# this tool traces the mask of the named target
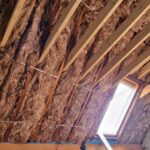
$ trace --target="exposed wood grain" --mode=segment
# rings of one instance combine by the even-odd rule
[[[97,82],[99,82],[106,76],[114,69],[134,51],[140,44],[150,36],[150,24],[148,24],[144,29],[135,36],[135,38],[131,40],[131,41],[127,46],[124,51],[120,53],[109,62],[102,70],[99,75]],[[150,70],[150,65],[149,68]]]
[[[106,42],[104,42],[100,49],[95,53],[87,63],[87,66],[86,64],[85,69],[83,75],[81,79],[83,79],[93,68],[93,67],[97,65],[100,61],[112,48],[130,29],[134,26],[137,22],[145,13],[150,7],[150,1],[144,0],[133,10],[133,11],[130,15],[110,37]]]
[[[141,78],[147,74],[149,71],[150,73],[150,62],[149,62],[144,66],[142,67],[140,71],[139,78]]]
[[[102,10],[98,15],[94,22],[89,26],[87,30],[76,45],[72,50],[68,57],[65,68],[63,69],[66,70],[69,68],[69,67],[75,60],[80,54],[84,49],[90,41],[96,34],[106,22],[109,18],[114,12],[118,7],[121,4],[122,0],[112,0],[108,2],[108,3]]]
[[[25,3],[26,0],[18,0],[18,1],[14,9],[11,17],[5,32],[1,42],[0,45],[0,47],[5,47],[5,45],[6,45],[9,38],[18,20],[21,14],[21,12]]]
[[[44,51],[40,58],[38,63],[40,63],[44,60],[46,56],[49,52],[51,48],[62,31],[66,26],[66,25],[74,13],[76,9],[77,9],[79,4],[80,4],[81,0],[71,0],[68,5],[64,12],[63,13],[61,17],[60,15],[60,17],[53,29],[51,34],[50,35],[47,40],[43,51]]]
[[[128,67],[124,69],[117,75],[115,80],[114,83],[116,84],[117,83],[122,79],[128,75],[133,73],[139,69],[139,68],[150,60],[150,47],[147,47],[144,52],[135,59],[133,63],[128,66]]]

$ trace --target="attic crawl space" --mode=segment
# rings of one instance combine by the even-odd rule
[[[29,141],[50,142],[56,141],[65,142],[80,143],[96,137],[97,130],[116,89],[118,83],[122,80],[129,80],[139,86],[134,97],[135,101],[120,135],[116,140],[121,143],[145,143],[150,123],[150,87],[148,92],[143,95],[144,89],[148,88],[150,81],[150,0],[0,0],[0,142],[25,143]],[[145,72],[143,70],[147,68]]]

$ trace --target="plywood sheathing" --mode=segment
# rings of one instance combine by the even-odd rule
[[[47,113],[44,116],[42,124],[35,140],[44,141],[54,141],[59,140],[64,141],[68,140],[77,142],[81,142],[91,134],[89,133],[97,128],[102,116],[103,112],[107,106],[108,97],[110,97],[107,90],[112,88],[112,82],[118,70],[117,69],[95,88],[96,93],[92,94],[87,98],[89,91],[83,88],[75,87],[72,82],[78,83],[78,79],[86,61],[100,48],[102,43],[107,40],[112,33],[132,11],[134,7],[138,5],[138,1],[135,0],[125,1],[117,10],[98,34],[89,44],[86,49],[70,68],[68,71],[63,73],[56,87],[54,95],[48,107]],[[44,109],[49,95],[55,81],[55,78],[51,77],[47,74],[41,74],[13,62],[13,63],[9,61],[10,69],[8,70],[7,66],[2,69],[5,70],[5,74],[0,76],[2,76],[2,100],[1,106],[3,106],[1,118],[5,120],[10,120],[14,119],[20,121],[28,121],[23,124],[16,123],[12,126],[0,123],[2,127],[2,140],[14,142],[25,142],[30,139],[33,130],[40,118]],[[25,62],[29,65],[35,66],[38,59],[41,54],[46,40],[49,34],[66,5],[66,1],[53,1],[47,4],[46,0],[40,0],[42,1],[37,1],[28,26],[26,29],[27,32],[20,38],[18,50],[14,49],[15,56],[14,58]],[[70,51],[86,30],[92,20],[93,21],[97,13],[105,6],[106,2],[97,0],[87,0],[86,2],[92,9],[92,11],[90,10],[82,4],[79,8],[66,27],[66,28],[61,34],[52,48],[47,58],[42,64],[41,69],[50,73],[57,75],[60,69],[61,64],[64,59],[66,52]],[[147,24],[149,17],[146,19],[141,19],[141,23],[136,24],[137,27],[135,32],[134,30],[135,26],[122,40],[121,45],[116,45],[101,63],[101,67],[97,66],[91,74],[79,83],[87,88],[91,88],[94,81],[95,75],[99,70],[102,67],[121,51],[134,35],[143,28],[144,24]],[[59,128],[54,127],[55,124],[62,124],[79,125],[89,125],[87,129],[76,129],[67,127]],[[7,54],[3,60],[4,65],[7,64]],[[9,44],[7,53],[11,54],[11,46]],[[83,110],[80,115],[81,107],[86,104]],[[99,119],[97,119],[100,113],[101,115]],[[50,122],[54,120],[54,124]]]

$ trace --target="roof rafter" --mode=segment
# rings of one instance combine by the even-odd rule
[[[133,10],[133,11],[129,16],[118,28],[110,37],[106,42],[104,42],[100,49],[95,53],[87,63],[85,67],[84,73],[83,74],[81,78],[82,80],[93,68],[93,67],[97,65],[100,61],[112,48],[118,42],[139,20],[146,12],[150,7],[150,1],[144,0]]]
[[[147,63],[147,64],[142,67],[140,71],[139,78],[141,78],[147,74],[149,71],[150,73],[150,62]]]
[[[148,86],[145,86],[140,96],[140,98],[141,98],[149,94],[150,92],[150,85],[146,85]]]
[[[38,63],[41,63],[45,58],[49,52],[51,48],[57,39],[58,37],[66,26],[66,25],[74,13],[75,11],[78,7],[82,0],[71,0],[68,5],[64,12],[63,13],[61,17],[60,15],[60,17],[53,29],[52,32],[49,36],[47,40],[44,48],[43,53],[40,58]]]
[[[6,45],[9,38],[16,24],[20,17],[21,13],[22,10],[26,0],[18,0],[14,9],[11,17],[9,21],[6,29],[0,44],[0,47],[5,47],[5,45]]]
[[[115,57],[103,68],[98,77],[97,82],[99,82],[106,76],[126,58],[137,48],[140,44],[150,36],[150,24],[149,24],[145,26],[143,30],[138,33],[131,41],[127,46],[123,52],[121,52]]]
[[[130,74],[132,74],[136,71],[146,63],[150,60],[150,46],[148,47],[146,47],[143,53],[136,58],[128,67],[123,70],[117,75],[115,80],[114,82],[115,84],[119,82],[119,81],[125,77]]]
[[[65,70],[67,70],[69,67],[75,60],[84,49],[90,41],[96,34],[106,22],[109,18],[115,11],[121,3],[124,0],[112,0],[110,1],[109,1],[107,5],[102,9],[93,23],[91,23],[87,30],[76,45],[72,50],[69,55],[67,59],[66,65],[64,69]]]

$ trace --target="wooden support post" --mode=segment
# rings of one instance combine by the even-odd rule
[[[64,12],[57,22],[53,29],[51,34],[50,35],[47,40],[44,48],[43,53],[40,58],[38,63],[41,63],[45,58],[49,52],[51,48],[57,39],[58,37],[66,26],[66,24],[67,24],[74,13],[75,11],[78,7],[81,1],[82,0],[71,0],[68,5]]]
[[[91,23],[87,30],[76,45],[72,50],[68,57],[65,68],[63,69],[66,70],[69,68],[69,67],[80,54],[84,49],[90,41],[96,34],[106,22],[109,18],[115,11],[121,3],[124,0],[112,0],[108,2],[108,3],[102,10],[97,17],[93,23]]]
[[[106,76],[114,69],[124,60],[137,48],[140,44],[150,36],[150,24],[147,24],[149,25],[145,25],[147,26],[135,36],[127,46],[123,52],[119,52],[121,53],[119,54],[115,57],[103,68],[98,77],[97,82],[99,82]]]
[[[6,45],[9,38],[16,24],[20,17],[21,13],[22,10],[26,0],[18,0],[16,5],[14,9],[11,17],[5,32],[4,35],[0,44],[0,47],[5,47],[5,45]]]
[[[150,7],[150,1],[146,0],[143,0],[133,11],[129,16],[118,28],[110,37],[106,42],[104,42],[100,49],[95,53],[89,61],[88,61],[83,74],[81,78],[82,80],[100,61],[112,48],[130,29],[134,26]]]

